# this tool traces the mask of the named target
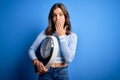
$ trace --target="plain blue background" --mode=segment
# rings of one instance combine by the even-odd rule
[[[69,64],[69,70],[70,80],[120,80],[120,1],[118,0],[81,0],[77,1],[59,0],[42,0],[44,1],[38,0],[1,0],[0,3],[0,80],[37,80],[37,76],[34,72],[34,69],[31,61],[28,55],[28,50],[37,36],[41,31],[47,27],[48,23],[48,15],[49,11],[53,4],[57,2],[61,2],[64,3],[68,10],[70,15],[70,19],[72,24],[72,28],[75,33],[77,33],[78,37],[78,41],[76,54],[74,59],[72,63]]]

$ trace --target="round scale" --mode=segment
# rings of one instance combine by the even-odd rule
[[[54,61],[57,55],[58,51],[58,42],[56,37],[54,36],[47,36],[40,44],[36,51],[36,55],[39,60],[48,68],[49,68]]]

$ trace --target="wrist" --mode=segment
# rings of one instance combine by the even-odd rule
[[[38,59],[34,59],[33,62],[34,66],[35,64],[36,66]]]

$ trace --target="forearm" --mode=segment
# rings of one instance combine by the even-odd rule
[[[77,41],[77,36],[75,35],[73,35],[71,39],[70,37],[70,41],[68,42],[65,36],[63,36],[59,37],[60,43],[61,51],[67,63],[71,62],[73,59],[75,54]]]
[[[31,47],[29,50],[29,56],[31,60],[37,59],[35,52],[35,49],[34,51]]]
[[[45,36],[44,32],[41,32],[36,39],[32,45],[29,50],[29,56],[31,59],[32,60],[37,59],[36,54],[35,54],[37,49],[41,42],[46,36]]]

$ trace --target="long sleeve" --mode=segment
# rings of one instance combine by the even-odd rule
[[[40,33],[32,45],[29,50],[29,56],[31,59],[32,60],[37,59],[36,54],[35,56],[35,51],[36,51],[41,42],[45,37],[44,31]]]
[[[70,36],[69,34],[67,38],[67,35],[63,36],[61,36],[59,37],[60,43],[61,51],[64,57],[66,62],[69,63],[73,60],[76,50],[77,40],[77,35],[75,33],[71,33]]]

